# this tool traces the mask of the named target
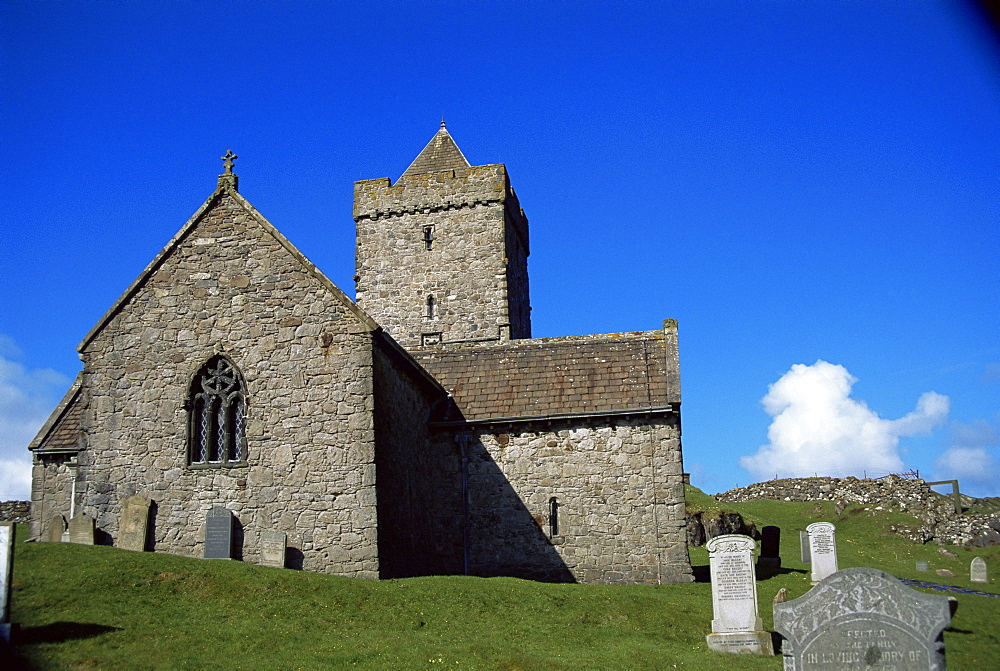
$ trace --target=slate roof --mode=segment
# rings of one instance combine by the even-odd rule
[[[469,168],[470,164],[448,132],[442,120],[440,128],[430,141],[404,172],[402,177],[458,169]]]
[[[646,332],[510,341],[501,345],[451,346],[412,349],[409,353],[449,391],[466,421],[477,421],[587,414],[624,414],[628,411],[657,409],[665,411],[681,401],[675,344],[670,342],[663,331]]]
[[[42,453],[49,452],[55,453],[70,452],[78,452],[82,447],[82,422],[83,404],[81,396],[81,386],[82,374],[80,374],[49,418],[29,445],[30,450]]]

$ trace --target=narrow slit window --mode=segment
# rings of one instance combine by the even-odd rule
[[[435,318],[435,299],[433,295],[429,295],[426,300],[426,314],[427,318]]]
[[[551,497],[549,501],[549,525],[550,537],[558,536],[559,532],[559,527],[558,512],[559,504],[556,497]]]
[[[434,236],[433,226],[427,226],[423,228],[423,239],[425,246],[425,250],[430,250],[433,248]]]

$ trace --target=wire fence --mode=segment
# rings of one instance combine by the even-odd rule
[[[775,473],[774,480],[794,478],[818,477],[841,478],[854,477],[860,479],[884,479],[892,475],[906,479],[919,479],[920,475],[919,470],[915,469],[903,472],[898,472],[874,469],[862,469],[858,470],[827,470],[822,472],[806,473],[798,473],[794,475],[785,475],[780,477]]]

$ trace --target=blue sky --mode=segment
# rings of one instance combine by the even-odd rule
[[[0,2],[0,463],[0,498],[27,497],[25,446],[81,367],[74,348],[97,320],[213,190],[225,150],[236,151],[241,192],[340,287],[353,292],[352,181],[401,174],[446,117],[451,133],[472,164],[505,162],[531,225],[530,273],[535,337],[656,329],[667,316],[680,320],[685,464],[695,484],[712,493],[794,470],[839,475],[918,469],[925,478],[959,478],[965,492],[1000,496],[1000,204],[1000,46],[972,4],[953,2],[422,2],[414,3]]]

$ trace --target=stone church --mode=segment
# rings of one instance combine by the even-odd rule
[[[54,522],[85,515],[96,520],[98,543],[119,544],[122,500],[138,495],[152,500],[146,550],[204,557],[207,512],[221,505],[234,518],[233,558],[260,562],[263,533],[276,530],[287,534],[286,566],[363,579],[458,573],[588,583],[650,584],[692,580],[685,538],[677,324],[667,319],[660,330],[534,339],[531,335],[528,223],[503,164],[471,166],[443,125],[400,178],[358,181],[353,189],[356,236],[355,301],[336,286],[242,196],[229,153],[217,188],[85,336],[78,348],[84,368],[29,448],[33,453],[32,535],[47,540]]]

